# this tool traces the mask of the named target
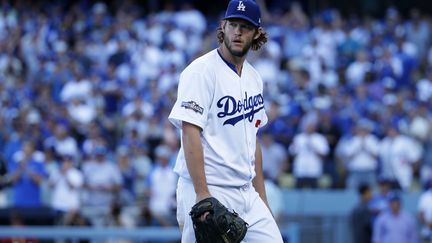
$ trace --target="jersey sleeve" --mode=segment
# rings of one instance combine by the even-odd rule
[[[170,122],[174,124],[177,128],[181,128],[182,121],[184,121],[198,126],[203,129],[206,125],[208,114],[213,97],[213,84],[209,77],[205,74],[204,70],[198,70],[194,71],[186,70],[181,74],[178,89],[177,100],[169,116]]]

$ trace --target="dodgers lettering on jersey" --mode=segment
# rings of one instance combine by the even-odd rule
[[[207,183],[211,185],[241,186],[251,181],[255,175],[255,162],[256,134],[259,128],[267,124],[267,118],[264,107],[263,86],[260,76],[248,62],[244,62],[241,77],[236,74],[223,60],[215,49],[190,64],[182,73],[180,77],[177,100],[170,114],[169,119],[176,127],[180,128],[183,121],[193,124],[202,128],[201,139],[203,146],[204,161]],[[174,170],[183,178],[190,179],[183,151],[181,147]]]
[[[248,97],[247,93],[245,93],[245,97],[243,101],[239,100],[237,101],[234,97],[230,96],[225,96],[220,99],[217,103],[217,107],[224,110],[216,114],[219,118],[223,118],[227,116],[232,118],[226,119],[223,125],[229,124],[234,126],[238,122],[244,119],[248,119],[250,123],[253,121],[255,113],[259,112],[260,110],[264,108],[264,100],[261,94],[256,95],[252,97]],[[243,110],[247,113],[242,113]]]

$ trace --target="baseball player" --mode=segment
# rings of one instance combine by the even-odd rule
[[[258,129],[265,125],[267,121],[264,106],[262,79],[255,69],[245,60],[249,49],[258,50],[267,40],[267,35],[261,26],[259,6],[253,0],[230,0],[225,15],[217,31],[219,47],[193,61],[181,74],[179,83],[177,100],[168,118],[181,132],[181,147],[174,170],[179,176],[177,191],[177,218],[182,234],[182,243],[203,242],[267,242],[278,243],[283,242],[279,229],[268,207],[263,180],[261,150],[256,136]],[[223,236],[223,241],[214,240],[210,233],[198,232],[198,222],[216,218],[212,213],[218,210],[210,209],[217,204],[209,199],[215,199],[246,222],[247,230],[246,235],[231,241],[229,236]],[[230,228],[223,232],[228,234],[235,230]],[[198,214],[198,219],[193,218]],[[221,228],[219,224],[215,228]]]

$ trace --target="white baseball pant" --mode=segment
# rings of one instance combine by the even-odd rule
[[[242,218],[248,223],[248,230],[245,237],[241,243],[261,243],[265,242],[278,243],[283,243],[282,237],[278,227],[270,211],[260,197],[251,183],[241,187],[221,187],[209,185],[210,194],[217,199],[230,210],[234,210]],[[196,202],[196,196],[192,182],[190,180],[180,177],[177,186],[177,219],[182,231],[182,243],[195,243],[195,238],[192,221],[189,215],[190,210]]]

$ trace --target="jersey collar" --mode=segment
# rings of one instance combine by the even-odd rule
[[[221,58],[227,65],[230,69],[234,71],[237,76],[238,74],[238,73],[236,69],[235,65],[230,63],[225,59],[224,58],[219,51],[219,49],[217,49],[217,52]]]

